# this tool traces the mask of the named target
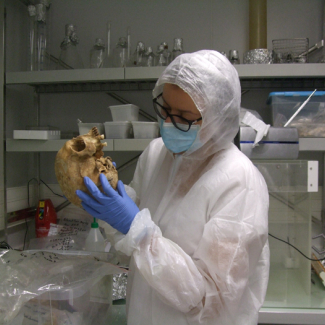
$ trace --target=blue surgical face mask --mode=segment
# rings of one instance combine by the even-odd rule
[[[197,137],[198,133],[200,129],[200,125],[192,125],[189,131],[185,132],[181,131],[175,127],[172,123],[167,123],[160,119],[160,133],[162,137],[164,143],[167,148],[174,153],[180,153],[188,150],[192,145]]]

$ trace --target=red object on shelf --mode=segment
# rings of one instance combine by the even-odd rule
[[[51,200],[50,199],[47,199],[43,200],[39,200],[39,201],[36,213],[35,219],[36,237],[39,238],[43,237],[47,237],[50,228],[50,224],[52,223],[56,224],[57,222],[57,215],[55,209]]]

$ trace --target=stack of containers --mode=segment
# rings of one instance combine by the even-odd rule
[[[132,131],[132,126],[131,121],[137,121],[138,117],[139,107],[133,104],[126,104],[122,105],[118,105],[108,106],[111,111],[113,122],[104,122],[106,138],[111,139],[131,138],[133,134]]]
[[[148,139],[157,138],[159,133],[159,126],[157,122],[150,122],[136,121],[132,121],[133,130],[134,134],[134,138],[143,139]]]
[[[125,104],[121,105],[108,106],[111,111],[113,122],[104,122],[106,138],[110,139],[125,138],[130,138],[133,136],[137,139],[149,139],[158,137],[159,127],[157,122],[148,122],[138,121],[139,107],[133,104]]]

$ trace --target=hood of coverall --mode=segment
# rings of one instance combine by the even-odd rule
[[[202,116],[202,123],[201,128],[195,141],[192,145],[183,155],[194,159],[204,159],[209,156],[226,147],[233,140],[239,129],[239,121],[241,90],[237,71],[225,56],[216,51],[210,50],[202,50],[194,53],[186,53],[179,56],[166,68],[158,80],[153,91],[154,98],[163,92],[163,87],[165,83],[175,84],[183,90],[191,97]]]

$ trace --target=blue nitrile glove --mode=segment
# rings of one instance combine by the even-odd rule
[[[114,190],[109,183],[104,174],[100,174],[100,179],[104,193],[102,193],[89,177],[84,177],[84,182],[87,188],[93,197],[91,197],[81,190],[76,191],[77,196],[81,199],[83,208],[94,217],[103,220],[122,233],[125,234],[129,231],[131,224],[134,218],[139,211],[139,209],[132,199],[127,194],[122,181],[118,181],[117,187],[117,191]]]

